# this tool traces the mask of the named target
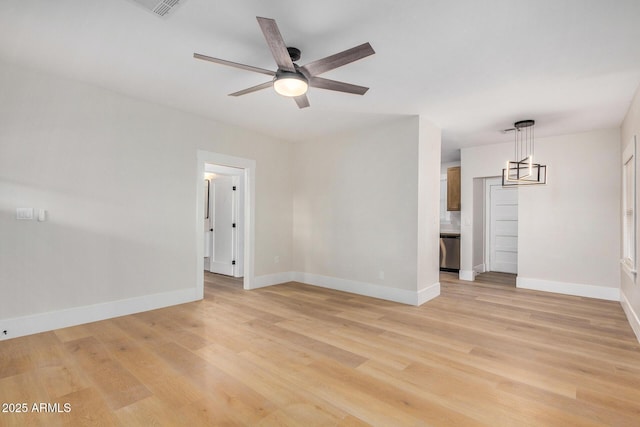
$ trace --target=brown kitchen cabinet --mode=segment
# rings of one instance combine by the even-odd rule
[[[460,167],[459,166],[455,167],[451,167],[447,169],[447,211],[460,211],[461,207],[461,180]]]

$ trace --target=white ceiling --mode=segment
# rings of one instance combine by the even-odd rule
[[[162,19],[129,0],[4,0],[0,2],[0,61],[41,69],[140,98],[295,141],[306,140],[354,127],[361,127],[401,115],[423,115],[443,129],[443,161],[454,159],[460,147],[509,141],[513,138],[500,132],[519,119],[536,119],[536,137],[619,126],[640,81],[640,0],[327,0],[311,2],[288,0],[250,0],[238,1],[186,0],[169,15]],[[291,101],[268,89],[236,98],[226,94],[267,81],[267,76],[193,59],[194,52],[269,69],[276,68],[256,21],[255,16],[274,17],[287,44],[303,50],[300,65],[369,41],[377,54],[322,75],[326,77],[372,88],[363,97],[311,88],[308,95],[312,107],[301,110]]]

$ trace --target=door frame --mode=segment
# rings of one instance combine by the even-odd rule
[[[485,220],[484,225],[485,230],[484,233],[485,242],[484,249],[485,257],[484,262],[485,268],[485,272],[491,271],[491,206],[491,187],[495,181],[496,182],[501,181],[501,177],[489,177],[484,179],[484,206],[485,210],[484,219]]]
[[[196,181],[196,287],[197,296],[204,298],[204,215],[204,182],[205,164],[212,164],[243,169],[244,177],[244,268],[243,288],[247,290],[252,289],[255,281],[254,273],[255,243],[255,175],[256,161],[254,160],[201,150],[197,150]]]

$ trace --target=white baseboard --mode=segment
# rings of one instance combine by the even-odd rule
[[[460,270],[459,273],[459,279],[461,280],[470,281],[474,281],[475,279],[475,272],[472,270]]]
[[[49,312],[7,319],[0,319],[0,341],[4,340],[83,324],[132,314],[200,300],[201,296],[197,295],[196,289],[181,290],[125,299]],[[412,291],[387,287],[344,279],[306,273],[290,272],[283,272],[274,274],[259,276],[255,277],[252,289],[293,281],[376,298],[413,305],[420,305],[440,295],[440,283],[437,282],[418,291]],[[2,333],[6,330],[7,334]]]
[[[424,288],[417,292],[393,288],[345,279],[308,273],[296,272],[284,272],[267,275],[256,276],[250,289],[255,289],[294,281],[306,284],[342,291],[360,295],[383,299],[413,305],[420,305],[440,295],[440,283],[438,282]]]
[[[249,289],[255,289],[289,282],[295,280],[293,279],[294,273],[292,272],[281,272],[279,273],[270,274],[266,275],[256,276],[253,283]]]
[[[418,291],[417,296],[418,296],[416,305],[421,305],[439,296],[440,294],[440,283],[436,281],[436,283],[426,287]]]
[[[522,277],[518,276],[516,280],[516,287],[519,288],[543,291],[563,294],[615,301],[620,301],[620,292],[619,288],[563,282],[552,281],[546,280]]]
[[[637,313],[636,313],[631,305],[628,300],[624,292],[621,292],[621,296],[620,301],[629,323],[637,338],[640,343],[640,320]]]
[[[9,339],[53,330],[127,315],[161,308],[200,300],[203,296],[198,296],[195,288],[168,292],[125,299],[54,311],[7,319],[0,319],[0,340]],[[1,333],[6,330],[8,335]]]
[[[382,286],[363,282],[308,273],[295,272],[293,275],[293,280],[306,284],[347,292],[360,295],[382,299],[412,305],[419,305],[440,295],[440,284],[436,283],[428,286],[419,291],[412,291]]]

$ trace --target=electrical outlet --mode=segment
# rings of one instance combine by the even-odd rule
[[[274,263],[277,264],[280,262],[280,258],[279,256],[275,256],[274,259]]]
[[[378,275],[380,280],[384,280],[385,278],[385,272],[381,270],[380,270]]]

